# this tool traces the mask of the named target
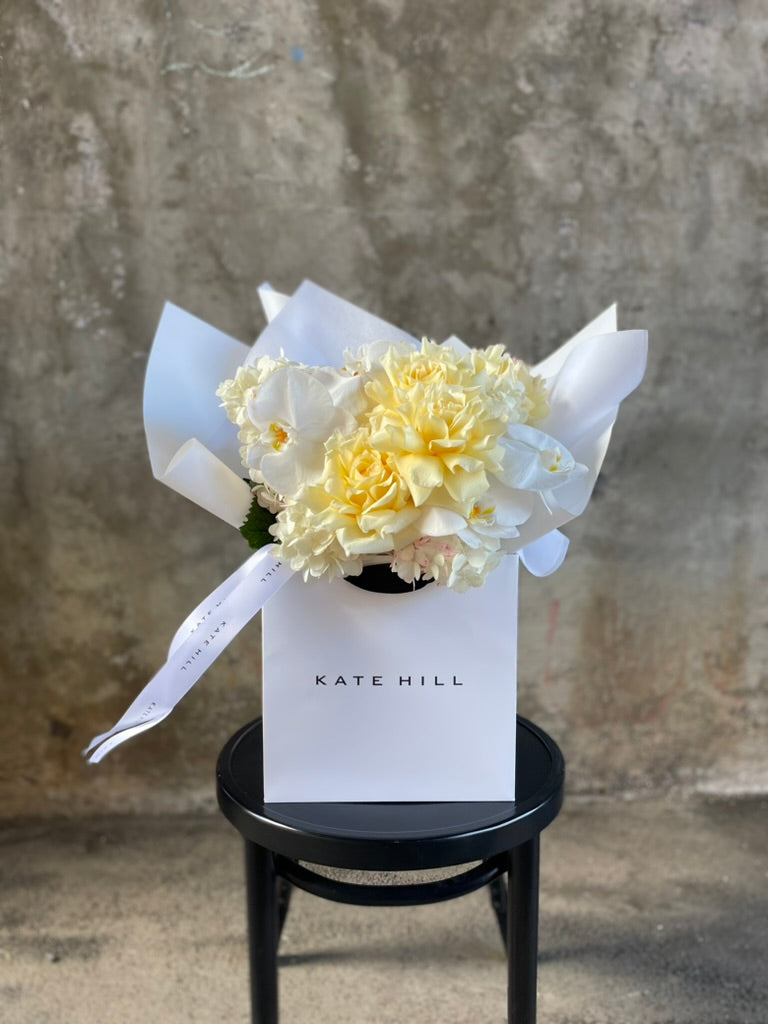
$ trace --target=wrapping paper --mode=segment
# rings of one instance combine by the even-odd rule
[[[416,342],[416,338],[307,281],[289,298],[265,285],[259,290],[266,313],[273,318],[251,349],[168,303],[158,327],[148,365],[144,410],[146,435],[154,476],[234,526],[241,525],[251,499],[248,485],[243,482],[236,435],[214,396],[217,385],[245,362],[264,355],[288,357],[311,365],[342,365],[345,348],[378,340]],[[555,507],[539,498],[533,515],[522,527],[514,546],[528,569],[539,576],[556,570],[566,553],[567,543],[562,536],[547,536],[585,510],[605,456],[620,402],[639,385],[646,367],[647,331],[617,331],[616,306],[612,306],[531,370],[549,381],[551,414],[536,426],[562,443],[590,470],[585,477],[557,489]],[[444,343],[466,348],[461,340],[453,336]],[[179,365],[187,370],[179,380]]]
[[[417,344],[416,338],[306,280],[290,298],[265,285],[258,290],[269,322],[253,347],[246,346],[168,302],[165,306],[150,353],[144,393],[145,430],[153,474],[159,480],[236,528],[244,522],[252,496],[241,465],[236,430],[226,417],[215,394],[220,382],[233,376],[240,365],[264,355],[280,356],[311,365],[342,366],[344,349],[380,340]],[[569,542],[558,528],[584,511],[604,459],[620,402],[639,384],[645,369],[647,338],[646,331],[618,331],[614,305],[531,370],[549,381],[551,414],[536,426],[567,447],[588,473],[537,499],[532,516],[520,527],[520,536],[504,544],[536,576],[554,573],[564,559]],[[290,582],[287,595],[326,608],[330,594],[342,605],[358,595],[348,583],[300,582],[280,560],[278,548],[263,548],[195,608],[176,634],[167,661],[114,727],[92,741],[86,752],[95,763],[118,744],[164,719],[241,627],[271,599],[276,602],[267,617],[268,642],[284,652],[291,644],[290,603],[280,589]],[[517,558],[507,558],[477,592],[446,595],[469,610],[473,601],[483,604],[491,632],[516,632],[516,588],[512,597],[509,578],[517,574]],[[400,637],[403,663],[420,661],[417,630]],[[446,594],[434,586],[418,602],[426,623],[432,605],[442,607]],[[270,682],[276,657],[271,646],[265,647],[267,684],[265,729],[269,732]],[[473,656],[489,666],[494,653],[491,640],[475,649]],[[491,615],[491,604],[500,585],[510,592]],[[513,717],[503,722],[507,745],[514,734]],[[219,631],[210,636],[206,630],[214,617],[220,621]],[[454,335],[444,343],[463,350],[465,344]],[[507,677],[514,707],[514,664]],[[276,753],[282,748],[268,738],[268,748]],[[299,775],[307,778],[311,765],[306,762]],[[323,799],[353,799],[334,796],[326,790]]]

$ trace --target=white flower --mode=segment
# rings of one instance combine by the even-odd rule
[[[394,553],[392,567],[401,579],[410,584],[419,579],[433,579],[439,585],[445,586],[462,593],[471,587],[481,586],[489,572],[499,564],[505,552],[482,546],[472,548],[463,543],[460,537],[453,535],[440,538],[424,537]]]
[[[446,583],[450,575],[452,561],[460,545],[457,536],[435,538],[431,537],[423,537],[393,553],[392,568],[402,580],[408,583],[412,583],[420,579],[433,579],[439,583]]]
[[[519,536],[519,527],[529,519],[535,505],[535,498],[532,493],[508,488],[493,480],[487,492],[474,506],[464,527],[456,532],[466,546],[472,549],[483,547],[489,550],[498,550],[501,541]]]
[[[259,505],[274,514],[281,510],[284,506],[284,503],[276,492],[266,484],[257,484],[252,489]]]
[[[535,492],[548,492],[565,483],[583,476],[587,471],[586,466],[576,462],[571,453],[554,438],[530,426],[518,423],[509,425],[499,442],[504,450],[501,470],[495,475],[509,488]]]
[[[334,397],[346,403],[348,395],[346,384],[335,378],[333,371],[320,374],[310,368],[280,367],[274,371],[258,389],[254,389],[247,402],[245,461],[253,476],[284,497],[295,497],[303,486],[317,482],[322,475],[324,463],[324,444],[334,431],[349,432],[355,428],[355,418],[345,407],[335,404]],[[329,384],[335,389],[332,394]]]
[[[519,535],[518,527],[530,518],[536,501],[534,493],[509,488],[491,477],[488,489],[474,504],[466,516],[453,509],[437,505],[424,505],[422,515],[415,525],[422,537],[444,538],[454,533],[471,548],[485,546],[494,549],[499,548],[499,539],[510,539]]]
[[[361,345],[357,349],[347,348],[343,354],[345,367],[350,373],[367,374],[373,370],[381,367],[382,360],[392,349],[398,352],[404,357],[414,350],[415,346],[404,341],[392,342],[381,340]]]
[[[505,552],[499,550],[490,550],[484,547],[470,549],[465,546],[454,556],[449,577],[445,585],[459,593],[465,592],[468,588],[481,586],[490,572],[498,566]]]
[[[247,363],[237,369],[234,378],[226,380],[220,384],[215,393],[222,400],[222,406],[226,411],[229,419],[241,428],[247,421],[247,402],[268,377],[279,368],[289,365],[289,361],[284,357],[274,359],[264,356],[254,364]]]
[[[360,555],[348,555],[341,546],[334,530],[323,525],[321,516],[313,513],[300,503],[292,503],[278,513],[277,521],[269,528],[270,532],[281,545],[280,554],[288,560],[292,569],[303,574],[304,579],[324,577],[330,579],[361,574],[363,564]]]
[[[331,367],[318,367],[305,368],[313,377],[327,388],[334,405],[338,408],[343,408],[353,416],[358,416],[367,409],[367,401],[359,375]]]

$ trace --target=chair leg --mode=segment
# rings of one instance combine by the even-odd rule
[[[289,909],[293,887],[287,879],[278,876],[277,883],[278,917],[278,942],[282,932]]]
[[[508,952],[508,1024],[536,1024],[537,982],[539,871],[539,838],[537,834],[527,842],[511,850],[508,886],[507,948]]]
[[[508,896],[506,882],[502,875],[490,882],[489,889],[491,903],[500,931],[503,944],[506,950],[507,944]]]
[[[278,999],[277,948],[279,940],[279,915],[277,881],[273,856],[271,852],[253,843],[245,841],[245,853],[252,1023],[257,1024],[278,1024]]]

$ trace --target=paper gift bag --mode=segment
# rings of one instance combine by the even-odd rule
[[[434,584],[401,594],[370,593],[345,580],[305,582],[298,576],[289,580],[263,610],[264,799],[269,802],[430,801],[513,801],[515,788],[517,597],[518,557],[508,555],[490,575],[483,586],[461,594]]]

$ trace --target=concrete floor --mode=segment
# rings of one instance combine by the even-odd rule
[[[687,801],[570,801],[543,838],[539,997],[539,1014],[542,1024],[764,1024],[768,1019],[768,799],[708,800],[693,797]],[[5,1024],[248,1022],[242,868],[239,838],[221,817],[162,820],[146,818],[6,825],[0,834],[0,1020]],[[299,892],[295,896],[281,945],[281,1019],[285,1022],[393,1024],[503,1022],[505,1018],[505,969],[500,941],[485,891],[442,905],[408,909],[366,909],[325,903]]]

